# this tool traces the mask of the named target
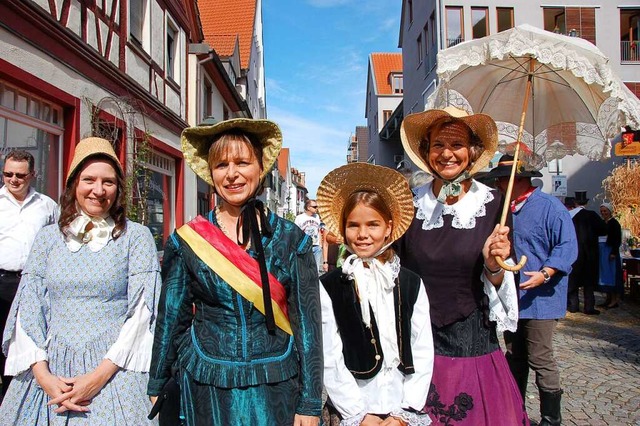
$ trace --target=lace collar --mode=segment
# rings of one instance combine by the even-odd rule
[[[459,201],[452,205],[448,205],[439,203],[432,189],[433,181],[414,189],[414,205],[417,209],[416,218],[422,221],[422,229],[429,230],[443,227],[444,223],[443,216],[448,214],[453,216],[452,226],[457,229],[471,229],[475,227],[476,222],[476,218],[486,216],[486,204],[495,199],[489,187],[479,182],[473,180],[469,190]]]

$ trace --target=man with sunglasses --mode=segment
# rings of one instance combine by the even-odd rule
[[[302,229],[305,233],[311,237],[313,246],[313,251],[317,266],[317,270],[320,275],[324,273],[323,266],[323,256],[320,231],[321,221],[317,212],[318,208],[317,201],[313,199],[306,199],[304,206],[305,211],[295,217],[295,224]]]
[[[21,150],[14,150],[5,156],[3,168],[3,185],[0,189],[0,331],[4,329],[11,305],[18,287],[22,270],[36,235],[41,228],[57,221],[58,213],[57,204],[50,198],[35,191],[30,185],[34,177],[34,158],[29,152]],[[5,354],[0,351],[0,372],[2,376],[2,392],[0,396],[1,400],[9,385],[10,377],[4,375]]]

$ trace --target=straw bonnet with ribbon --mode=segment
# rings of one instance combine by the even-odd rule
[[[196,174],[211,186],[213,185],[210,167],[207,160],[210,147],[217,136],[227,132],[242,132],[255,138],[262,148],[262,171],[260,175],[261,181],[267,175],[276,161],[282,145],[282,133],[277,124],[269,120],[257,119],[237,118],[219,122],[211,125],[207,124],[187,128],[183,130],[181,137],[182,150],[186,161]]]
[[[112,217],[94,217],[90,216],[78,207],[78,214],[64,228],[65,243],[72,252],[77,252],[86,243],[91,251],[96,252],[103,248],[112,238],[112,233],[115,225]],[[81,170],[83,165],[89,160],[95,158],[109,158],[120,177],[124,177],[123,169],[111,142],[99,137],[89,137],[81,140],[75,147],[74,155],[70,166],[66,181],[66,188],[69,189],[75,177]],[[116,234],[115,239],[123,231],[119,230]],[[86,228],[91,222],[92,226],[89,230]]]
[[[466,124],[482,143],[484,150],[468,172],[468,176],[473,176],[488,165],[493,157],[497,148],[498,140],[498,131],[495,121],[489,116],[485,114],[476,114],[470,115],[464,110],[452,106],[441,109],[433,109],[422,112],[411,114],[405,117],[401,125],[401,139],[405,151],[414,164],[430,174],[435,174],[420,154],[420,145],[425,141],[429,130],[433,125],[443,122],[447,123],[460,122]]]
[[[491,170],[486,176],[487,179],[494,179],[502,177],[510,177],[511,171],[513,165],[514,157],[509,154],[503,154],[500,158],[496,167]],[[542,173],[536,170],[527,169],[523,161],[519,159],[516,171],[516,177],[542,177]]]
[[[341,227],[341,220],[344,206],[348,197],[355,192],[362,191],[371,191],[380,195],[391,212],[393,224],[390,239],[387,243],[391,243],[399,238],[405,233],[412,221],[414,213],[413,196],[407,180],[401,173],[386,167],[357,162],[348,164],[335,169],[326,175],[319,186],[317,194],[318,212],[328,229],[335,234],[344,237]]]
[[[100,156],[107,157],[113,161],[117,171],[123,178],[124,174],[122,167],[113,147],[112,143],[105,139],[97,137],[87,137],[89,138],[82,139],[75,147],[74,155],[70,166],[66,181],[67,187],[76,173],[84,162],[91,157]]]

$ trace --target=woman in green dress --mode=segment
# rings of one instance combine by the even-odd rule
[[[173,375],[180,386],[181,416],[186,424],[288,425],[312,426],[318,424],[321,409],[322,353],[319,286],[310,239],[294,224],[270,212],[256,197],[280,150],[282,138],[278,125],[268,120],[233,119],[212,125],[187,128],[181,136],[185,159],[198,176],[213,186],[221,203],[204,218],[199,216],[173,233],[167,242],[162,266],[163,286],[160,298],[148,393],[156,397]]]

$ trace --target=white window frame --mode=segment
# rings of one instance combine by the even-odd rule
[[[165,35],[165,76],[180,86],[180,77],[182,56],[181,55],[181,32],[179,27],[171,17],[168,14],[166,18]],[[169,37],[173,35],[173,41],[171,46],[169,46]],[[171,53],[173,56],[171,59]]]
[[[171,218],[170,229],[175,229],[176,217],[176,200],[177,196],[176,191],[176,175],[175,171],[176,165],[176,159],[170,156],[156,151],[151,151],[148,162],[142,162],[141,165],[151,171],[170,177],[170,187],[169,202]]]

